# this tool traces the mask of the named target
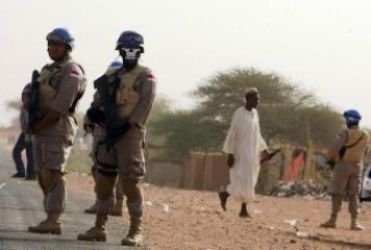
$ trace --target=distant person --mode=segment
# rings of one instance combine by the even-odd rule
[[[73,142],[77,129],[77,123],[74,116],[77,105],[84,92],[86,84],[86,79],[84,71],[80,65],[72,59],[71,54],[74,46],[74,39],[70,32],[64,28],[55,28],[46,36],[47,44],[47,50],[52,63],[45,65],[42,69],[39,76],[31,86],[31,91],[25,87],[24,92],[29,92],[29,96],[33,98],[32,86],[38,86],[37,97],[37,102],[33,102],[31,98],[23,103],[27,107],[31,116],[37,118],[34,123],[31,123],[30,131],[32,135],[35,157],[35,170],[37,171],[39,184],[44,196],[43,204],[47,217],[36,226],[29,226],[28,231],[35,233],[42,233],[61,234],[62,229],[61,216],[65,208],[65,197],[66,193],[65,178],[65,167],[72,148]]]
[[[22,178],[26,177],[26,180],[35,180],[34,165],[33,151],[32,147],[31,136],[28,132],[27,134],[28,113],[26,109],[21,105],[20,112],[20,120],[21,132],[13,149],[12,155],[15,163],[17,172],[11,177],[16,178]],[[26,161],[27,159],[26,171],[22,157],[22,153],[25,149],[26,153]],[[24,97],[22,94],[22,100]]]
[[[228,154],[227,164],[230,168],[229,172],[230,176],[230,183],[225,191],[219,192],[219,196],[223,210],[226,210],[226,206],[228,197],[231,196],[242,202],[239,217],[251,217],[247,210],[247,203],[255,199],[255,187],[259,174],[261,157],[266,159],[272,156],[268,153],[266,143],[262,137],[260,130],[259,119],[258,113],[256,109],[259,103],[260,99],[258,90],[255,88],[249,88],[245,94],[245,105],[238,108],[235,112],[224,144],[223,151]]]
[[[347,196],[349,203],[348,211],[351,215],[351,219],[350,230],[361,230],[365,229],[358,223],[359,205],[359,195],[360,189],[364,155],[369,143],[369,136],[366,131],[361,130],[359,127],[359,123],[361,119],[360,113],[356,110],[349,110],[343,113],[346,123],[347,129],[342,130],[338,135],[333,145],[329,148],[327,158],[329,165],[333,167],[333,173],[329,191],[332,196],[332,207],[330,219],[320,226],[324,228],[335,228],[336,226],[337,215],[341,208],[344,196]]]

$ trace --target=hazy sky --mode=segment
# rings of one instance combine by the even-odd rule
[[[235,67],[253,67],[268,72],[273,71],[311,91],[323,100],[340,110],[351,108],[358,108],[364,116],[364,123],[371,127],[371,113],[369,93],[371,81],[371,14],[371,1],[309,0],[161,0],[152,1],[138,0],[133,1],[117,0],[65,0],[61,1],[41,0],[2,0],[0,10],[0,66],[1,70],[0,99],[0,125],[8,122],[11,114],[3,108],[7,100],[19,98],[21,89],[29,80],[33,69],[39,69],[49,61],[46,50],[46,34],[54,28],[62,26],[70,28],[76,39],[76,46],[73,54],[74,58],[84,66],[89,80],[88,90],[80,106],[80,110],[86,109],[91,100],[93,91],[92,80],[102,74],[108,65],[118,54],[114,49],[116,40],[122,31],[128,29],[136,30],[144,35],[146,52],[141,61],[153,70],[158,80],[158,91],[174,100],[177,107],[186,107],[192,104],[187,94],[213,73]]]

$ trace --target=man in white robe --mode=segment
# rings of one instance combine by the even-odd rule
[[[260,165],[261,157],[265,159],[270,158],[270,155],[267,150],[267,145],[261,135],[259,121],[259,117],[256,108],[259,102],[259,94],[257,88],[252,88],[247,90],[245,94],[246,102],[244,106],[238,108],[233,115],[232,122],[223,147],[223,151],[228,154],[228,159],[227,164],[230,168],[230,183],[225,191],[220,192],[219,196],[223,210],[226,210],[227,197],[231,196],[242,202],[241,209],[239,216],[242,217],[250,217],[250,216],[247,210],[247,202],[254,200],[255,196],[255,188],[260,170]]]

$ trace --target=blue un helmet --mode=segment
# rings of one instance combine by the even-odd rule
[[[143,48],[144,42],[143,36],[138,33],[134,31],[125,31],[123,32],[122,32],[116,44],[116,50],[121,50],[124,48],[140,48],[142,54],[144,51],[144,46]]]
[[[114,60],[109,66],[110,69],[117,69],[121,67],[122,67],[123,63],[122,62],[118,60]]]
[[[344,117],[348,126],[355,126],[359,124],[359,122],[362,118],[362,117],[358,111],[354,109],[352,109],[345,111],[343,114]]]
[[[51,41],[63,43],[66,45],[69,50],[72,50],[74,46],[74,39],[70,32],[65,28],[55,28],[48,34],[46,38],[48,42]]]
[[[110,75],[115,72],[122,67],[123,63],[121,62],[123,61],[115,60],[111,62],[105,74]]]

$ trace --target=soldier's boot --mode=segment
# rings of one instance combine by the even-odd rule
[[[130,224],[130,228],[128,233],[126,237],[122,240],[121,244],[125,246],[141,246],[143,242],[143,238],[141,226],[141,218],[137,217],[135,218],[131,218]]]
[[[333,195],[332,197],[331,204],[332,202],[331,214],[330,219],[324,223],[321,224],[320,227],[325,228],[336,228],[336,225],[337,215],[340,210],[342,205],[342,201],[343,197],[340,195]]]
[[[351,215],[351,222],[350,229],[356,231],[360,231],[364,230],[364,227],[360,225],[358,221],[359,207],[359,196],[355,194],[348,194],[349,205],[348,210]]]
[[[248,211],[247,210],[247,205],[246,203],[242,203],[241,208],[239,215],[239,217],[244,218],[252,218]]]
[[[321,224],[320,227],[325,228],[336,228],[336,226],[337,214],[332,213],[330,219],[324,223]]]
[[[62,226],[60,220],[60,214],[58,213],[49,213],[47,219],[39,223],[38,225],[34,226],[30,226],[28,229],[28,231],[34,233],[49,234],[53,234],[60,235],[62,231]]]
[[[226,191],[222,191],[218,193],[222,209],[225,211],[226,211],[226,206],[228,197],[230,196],[228,192]]]
[[[129,231],[126,237],[122,240],[121,244],[127,246],[141,246],[143,242],[142,228],[141,227],[143,211],[143,197],[141,193],[136,193],[138,194],[136,198],[131,197],[130,201],[128,196],[127,205],[128,211],[130,218],[130,226]],[[141,192],[140,188],[138,192]]]
[[[92,206],[84,210],[85,213],[92,214],[96,214],[97,210],[97,206],[98,202],[96,201]]]
[[[117,216],[122,216],[123,214],[123,206],[124,200],[122,199],[116,199],[116,201],[113,207],[111,213],[110,211],[110,215]]]
[[[358,221],[357,216],[352,216],[351,219],[351,225],[350,229],[356,231],[360,231],[364,230],[364,227],[360,225]]]
[[[84,233],[78,235],[77,238],[78,240],[87,241],[100,241],[105,242],[107,239],[107,233],[105,223],[106,225],[107,219],[107,215],[105,214],[97,214],[96,222],[94,227],[91,228]]]

